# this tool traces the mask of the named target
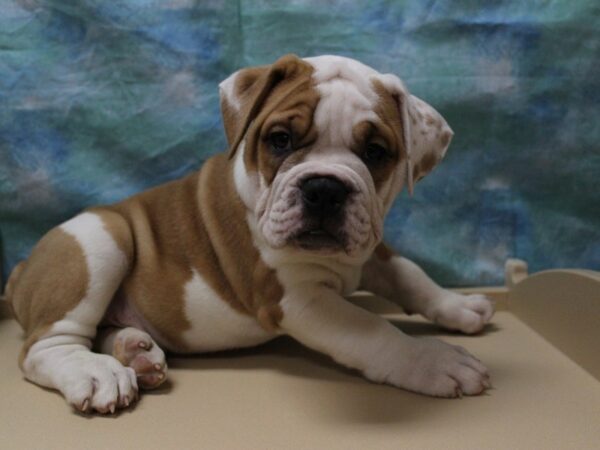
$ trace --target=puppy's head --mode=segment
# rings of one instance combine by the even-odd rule
[[[361,259],[369,255],[382,236],[383,220],[393,201],[405,184],[411,192],[413,183],[428,173],[443,157],[453,134],[445,120],[429,105],[408,93],[400,79],[390,74],[382,74],[352,59],[332,56],[301,59],[288,54],[271,65],[244,69],[235,73],[220,84],[221,105],[231,158],[235,158],[234,175],[237,191],[248,209],[255,234],[270,248],[324,255],[335,255]]]

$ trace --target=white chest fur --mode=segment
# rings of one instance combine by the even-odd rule
[[[192,279],[185,286],[184,307],[186,317],[192,326],[183,333],[183,338],[193,352],[214,351],[256,345],[271,339],[277,335],[266,331],[251,317],[235,310],[210,287],[198,272],[194,270]]]

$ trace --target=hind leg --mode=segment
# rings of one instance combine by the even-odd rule
[[[111,328],[100,331],[96,341],[96,347],[103,353],[111,355],[124,365],[133,369],[137,377],[137,384],[144,389],[155,389],[166,380],[167,368],[164,352],[154,341],[148,333],[133,327],[121,328]]]
[[[137,397],[137,384],[135,372],[111,356],[92,353],[90,349],[97,327],[128,268],[129,254],[124,240],[118,238],[129,235],[127,226],[117,214],[106,212],[86,212],[57,227],[45,236],[36,247],[15,283],[11,299],[17,318],[24,328],[27,336],[20,363],[26,378],[42,386],[59,390],[70,404],[81,411],[114,412],[117,408],[126,407]]]

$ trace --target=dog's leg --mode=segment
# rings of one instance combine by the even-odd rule
[[[422,269],[408,259],[395,255],[381,244],[364,267],[361,280],[361,287],[397,303],[405,309],[407,313],[417,313],[438,324],[448,329],[461,331],[468,334],[479,332],[492,317],[494,310],[492,301],[482,295],[462,295],[440,287],[424,273]]]
[[[122,328],[116,328],[110,327],[99,331],[94,345],[103,353],[113,356],[125,366],[133,368],[137,376],[137,382],[140,388],[153,389],[159,386],[166,380],[167,368],[164,352],[147,332],[132,327]]]
[[[125,367],[113,357],[89,352],[97,327],[128,268],[130,255],[127,248],[128,226],[116,213],[99,213],[86,212],[54,229],[41,240],[24,266],[12,291],[11,301],[17,317],[25,330],[27,337],[22,354],[20,364],[26,378],[42,386],[59,390],[70,404],[82,411],[114,412],[116,408],[128,406],[137,394],[136,374],[132,368]]]
[[[481,394],[489,385],[487,370],[480,362],[463,349],[432,338],[413,338],[404,334],[387,321],[352,304],[331,290],[324,287],[299,286],[294,289],[286,289],[286,294],[281,302],[283,317],[280,323],[282,330],[309,347],[329,355],[338,362],[346,366],[360,370],[367,378],[376,382],[383,382],[413,391],[435,396],[450,397]]]

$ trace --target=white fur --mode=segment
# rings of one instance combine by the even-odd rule
[[[358,123],[365,121],[377,121],[378,117],[373,110],[379,98],[371,86],[371,78],[378,74],[374,70],[354,60],[347,58],[327,55],[323,56],[304,59],[315,68],[313,79],[320,95],[320,99],[315,112],[314,121],[318,129],[319,140],[315,147],[321,150],[328,150],[339,148],[348,149],[352,143],[352,128]]]
[[[83,213],[61,225],[60,228],[75,238],[83,251],[86,260],[89,277],[87,294],[77,308],[66,315],[65,321],[71,320],[79,326],[84,324],[95,328],[106,307],[111,300],[116,286],[120,283],[123,273],[127,267],[127,260],[125,255],[120,249],[110,234],[105,230],[102,220],[98,215],[91,213]],[[85,335],[94,335],[95,331],[90,330]]]
[[[136,377],[133,369],[123,367],[117,360],[110,356],[90,353],[91,340],[95,335],[97,325],[100,321],[127,267],[127,259],[104,227],[100,217],[92,213],[84,213],[61,225],[61,229],[73,237],[80,246],[85,256],[89,277],[87,291],[81,302],[62,319],[54,323],[48,331],[31,347],[23,364],[25,376],[36,383],[48,387],[60,390],[68,401],[79,409],[91,408],[104,412],[112,411],[124,402],[125,397],[132,401],[137,391]]]
[[[435,339],[414,339],[402,333],[384,319],[351,304],[331,290],[310,282],[285,296],[281,303],[283,314],[282,327],[291,335],[307,346],[329,355],[340,364],[360,370],[369,380],[383,382],[406,389],[435,396],[448,397],[479,394],[489,386],[486,368],[463,349]]]
[[[256,208],[256,214],[260,233],[268,244],[274,248],[283,248],[294,235],[303,228],[303,207],[300,188],[301,181],[307,177],[320,176],[334,176],[352,189],[345,207],[346,216],[342,228],[347,237],[344,251],[349,258],[358,258],[368,252],[380,240],[382,232],[382,215],[373,184],[365,171],[356,170],[352,163],[355,157],[345,152],[350,157],[335,159],[330,154],[315,159],[310,158],[287,171],[278,173],[269,189],[263,190]]]
[[[253,210],[255,209],[257,200],[261,186],[265,186],[263,180],[259,180],[263,176],[255,172],[249,173],[246,169],[244,161],[245,147],[245,140],[242,140],[237,150],[234,163],[234,182],[236,190],[242,201],[248,209]]]
[[[376,102],[377,96],[372,90],[370,78],[379,74],[376,70],[351,58],[333,55],[320,55],[322,56],[304,58],[304,60],[310,64],[316,69],[313,78],[317,84],[324,83],[337,79],[344,79],[352,82],[363,95],[370,98],[371,101]]]
[[[191,323],[191,328],[183,332],[182,336],[192,352],[214,351],[232,348],[251,346],[262,343],[276,336],[264,330],[253,317],[244,314],[235,310],[211,288],[197,271],[193,269],[193,277],[185,286],[184,306],[186,319]]]
[[[235,112],[239,112],[241,108],[241,104],[239,98],[235,94],[235,86],[236,78],[238,73],[236,72],[223,81],[219,84],[219,90],[221,98],[225,99],[230,107],[234,109]]]

